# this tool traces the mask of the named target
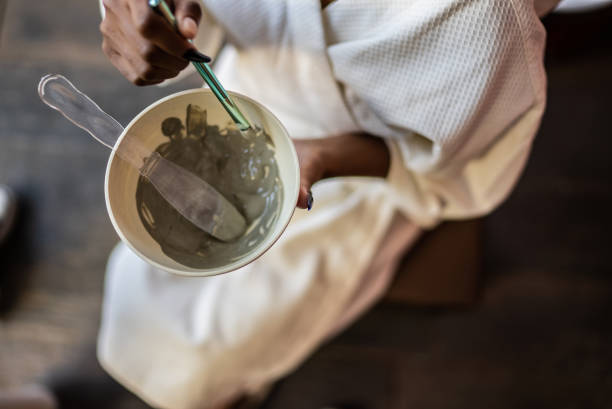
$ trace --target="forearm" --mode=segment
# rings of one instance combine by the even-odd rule
[[[351,133],[324,139],[320,145],[322,159],[324,162],[324,178],[347,176],[361,176],[386,177],[389,169],[390,159],[390,153],[384,141],[380,138],[369,135],[365,133]]]
[[[309,208],[312,203],[312,197],[310,191],[312,185],[318,181],[325,178],[348,176],[361,176],[386,177],[390,167],[390,153],[383,139],[362,133],[351,133],[320,139],[303,139],[294,141],[299,158],[301,178],[300,191],[297,206],[303,208]]]

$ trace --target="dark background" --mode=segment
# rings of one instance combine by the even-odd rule
[[[484,269],[476,302],[458,307],[423,307],[400,301],[383,301],[355,325],[321,349],[295,373],[275,387],[264,405],[266,409],[310,409],[337,402],[361,404],[365,408],[612,408],[612,272],[611,249],[612,171],[612,8],[595,13],[551,16],[545,19],[550,38],[546,62],[549,79],[548,108],[525,173],[511,198],[484,221]],[[10,242],[0,250],[0,388],[30,382],[58,364],[74,360],[84,344],[93,342],[98,323],[104,267],[109,252],[117,240],[104,208],[103,181],[108,150],[39,101],[35,87],[45,73],[63,73],[123,124],[156,99],[178,90],[198,86],[196,78],[168,88],[133,88],[106,60],[100,50],[99,17],[96,1],[57,0],[35,2],[9,1],[0,48],[0,181],[17,189],[22,203],[20,219]]]

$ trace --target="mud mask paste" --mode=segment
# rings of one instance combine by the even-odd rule
[[[164,200],[153,186],[141,176],[138,181],[136,193],[136,202],[139,216],[145,228],[167,256],[181,264],[193,268],[213,268],[240,258],[248,252],[268,234],[279,214],[282,195],[282,185],[279,178],[273,143],[269,136],[261,130],[251,130],[242,133],[231,126],[224,129],[207,124],[206,111],[195,105],[189,105],[187,109],[186,128],[179,118],[173,117],[167,118],[162,122],[161,131],[170,140],[155,149],[161,156],[183,167],[203,179],[229,200],[246,219],[248,227],[244,235],[233,242],[226,243],[218,240],[198,228],[182,216]]]

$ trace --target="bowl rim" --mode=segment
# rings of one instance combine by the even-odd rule
[[[151,265],[164,271],[187,277],[203,277],[224,274],[236,270],[249,264],[259,258],[271,248],[283,234],[291,220],[295,211],[296,205],[294,205],[288,216],[286,221],[281,221],[282,225],[277,234],[268,244],[246,255],[245,257],[220,267],[191,271],[186,271],[162,265],[143,254],[125,237],[115,218],[110,204],[109,191],[109,177],[111,166],[116,155],[116,150],[119,145],[133,125],[152,109],[170,100],[184,95],[200,93],[214,94],[210,88],[196,88],[173,93],[154,102],[139,112],[127,125],[117,140],[109,156],[106,167],[104,187],[107,212],[113,226],[121,241],[126,245],[142,259]],[[226,91],[229,95],[241,98],[261,109],[277,122],[289,141],[290,154],[297,169],[295,187],[292,192],[285,191],[284,194],[292,193],[286,199],[291,199],[297,204],[300,186],[300,170],[298,156],[293,142],[287,130],[279,119],[265,106],[249,97],[233,91]]]

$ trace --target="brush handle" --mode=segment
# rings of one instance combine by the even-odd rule
[[[193,65],[225,109],[231,118],[241,131],[247,131],[251,126],[249,122],[231,98],[219,81],[208,64],[194,61],[191,61]],[[176,18],[167,4],[164,0],[149,0],[149,6],[160,13],[175,29],[178,33],[178,26]]]

